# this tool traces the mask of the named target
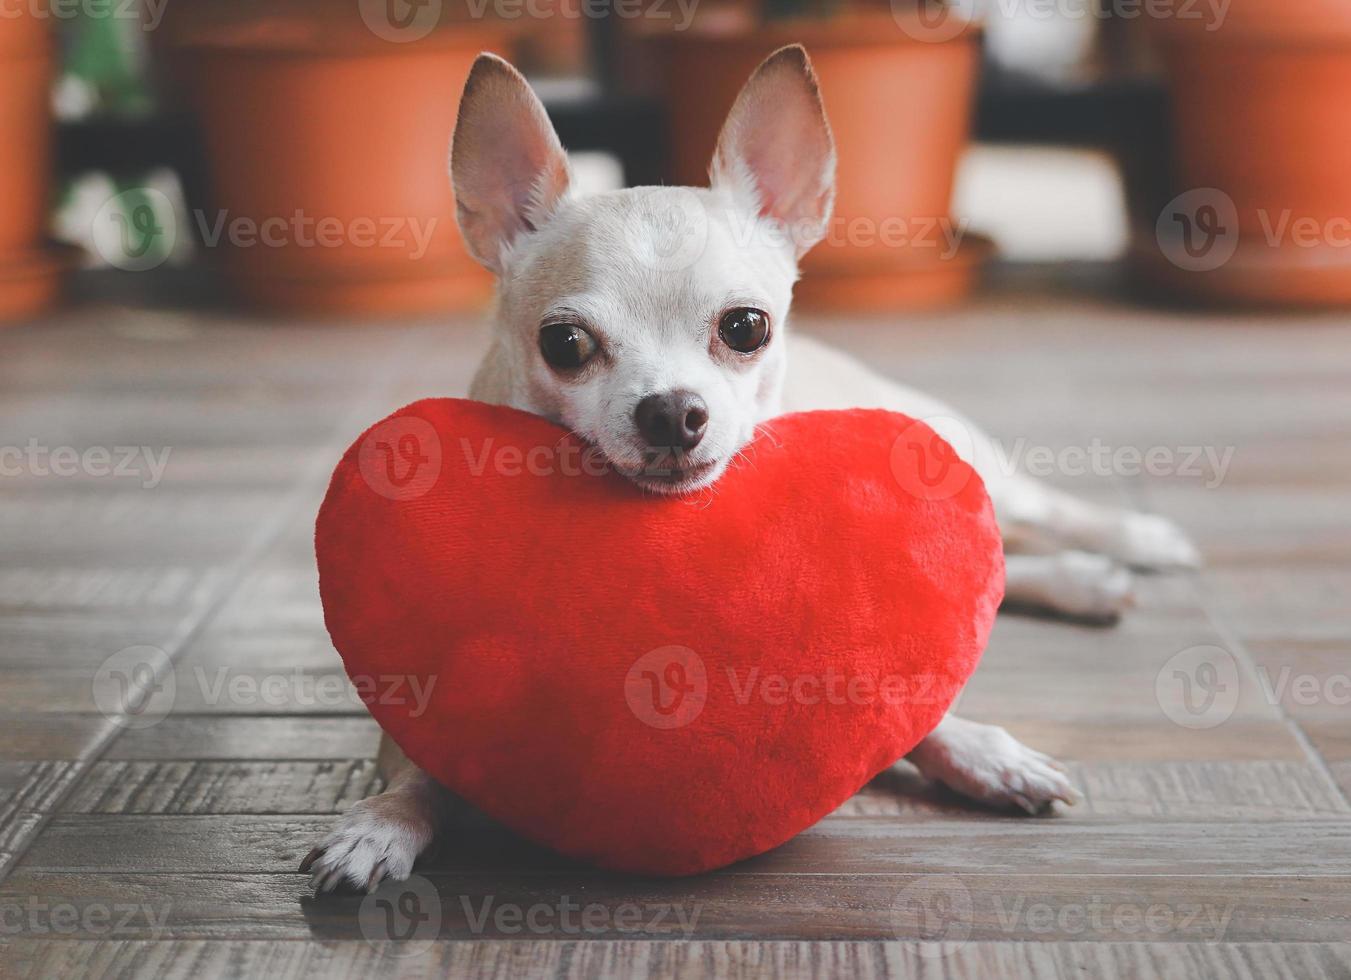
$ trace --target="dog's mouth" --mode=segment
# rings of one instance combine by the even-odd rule
[[[620,473],[643,489],[664,494],[678,494],[691,492],[707,485],[715,479],[721,468],[721,460],[707,460],[697,461],[668,453],[650,454],[640,466],[634,468],[615,466]]]

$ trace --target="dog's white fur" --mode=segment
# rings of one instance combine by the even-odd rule
[[[1196,552],[1178,528],[1157,517],[1093,506],[998,466],[992,442],[950,406],[879,376],[841,353],[790,333],[786,326],[798,259],[821,236],[833,199],[834,148],[809,62],[800,46],[772,55],[748,81],[720,136],[708,189],[638,188],[579,198],[570,193],[567,159],[540,104],[516,70],[490,55],[480,57],[466,86],[454,141],[452,169],[462,232],[470,251],[499,278],[493,344],[472,385],[471,396],[537,413],[566,425],[599,447],[620,471],[656,492],[681,492],[710,483],[731,467],[759,424],[787,410],[878,406],[930,421],[980,473],[991,496],[1009,551],[1030,543],[1064,549],[1051,554],[1007,555],[1007,594],[1011,601],[1102,621],[1116,617],[1132,598],[1129,566],[1157,568],[1195,564]],[[388,790],[356,806],[304,863],[320,892],[344,882],[372,889],[384,878],[406,878],[417,855],[430,845],[450,795],[412,766],[386,738],[380,752]],[[926,777],[981,802],[1039,812],[1058,800],[1072,803],[1077,795],[1057,762],[1020,744],[1002,729],[949,716],[909,757]],[[707,404],[707,430],[671,479],[648,478],[646,449],[633,417],[642,398],[678,389],[696,392]],[[599,354],[578,372],[560,373],[545,363],[538,346],[541,324],[560,317],[586,326],[599,343]],[[772,339],[755,354],[737,354],[719,340],[719,316],[735,307],[753,307],[769,314]]]

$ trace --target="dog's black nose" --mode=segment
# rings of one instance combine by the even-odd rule
[[[635,421],[639,432],[650,447],[680,451],[689,451],[699,443],[706,429],[709,415],[706,403],[699,395],[691,391],[682,389],[648,396],[641,400],[635,410]]]

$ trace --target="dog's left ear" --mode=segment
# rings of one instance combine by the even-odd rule
[[[522,235],[535,230],[551,217],[569,190],[570,174],[566,155],[543,107],[523,77],[508,62],[485,52],[473,64],[462,96],[451,151],[451,177],[456,199],[458,224],[470,253],[485,267],[501,276],[512,248]]]
[[[792,44],[773,53],[756,69],[740,93],[722,129],[709,171],[713,188],[729,190],[747,208],[779,225],[790,237],[799,258],[824,236],[834,201],[835,148],[812,67],[804,47]]]

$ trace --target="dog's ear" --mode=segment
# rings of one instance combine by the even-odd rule
[[[799,258],[824,236],[834,201],[835,147],[812,66],[803,46],[793,45],[777,50],[756,69],[739,95],[724,124],[710,168],[712,187],[729,190],[749,210],[780,225],[791,237]]]
[[[554,212],[568,191],[570,176],[565,153],[543,107],[522,75],[511,65],[493,54],[480,54],[470,72],[460,104],[451,152],[451,179],[456,198],[458,224],[470,253],[484,266],[500,276],[511,248],[521,235],[539,228]]]

